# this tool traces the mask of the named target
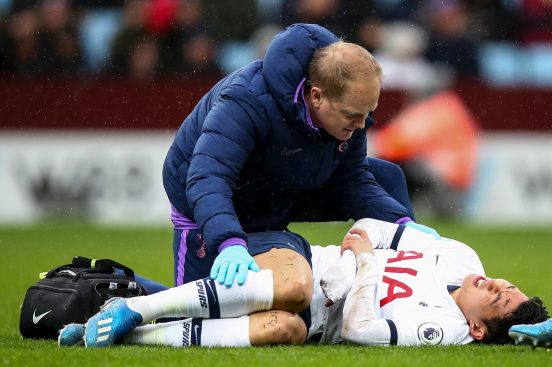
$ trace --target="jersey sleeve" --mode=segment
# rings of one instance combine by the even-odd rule
[[[421,307],[391,320],[385,320],[390,329],[390,345],[414,346],[435,345],[460,345],[470,343],[473,339],[469,334],[469,328],[465,319],[458,314],[454,313],[447,309]]]
[[[436,239],[431,235],[406,226],[387,222],[369,218],[365,218],[359,220],[354,223],[351,229],[355,228],[362,229],[367,232],[374,249],[409,250],[426,250],[435,244]]]
[[[374,249],[396,249],[398,242],[402,236],[402,232],[405,230],[405,226],[387,222],[369,218],[365,218],[359,220],[354,223],[351,229],[362,229],[367,233]]]

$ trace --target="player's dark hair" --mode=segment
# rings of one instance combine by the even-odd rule
[[[511,326],[519,324],[532,324],[544,321],[548,319],[548,313],[541,300],[537,297],[533,297],[522,303],[511,313],[502,318],[495,318],[483,321],[487,327],[487,333],[481,342],[485,344],[510,344],[514,342],[508,335],[508,331]]]

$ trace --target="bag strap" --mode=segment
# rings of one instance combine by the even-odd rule
[[[90,259],[85,257],[79,256],[74,256],[72,262],[73,267],[88,268],[102,268],[118,269],[123,271],[125,275],[134,278],[134,271],[130,268],[115,261],[110,259]]]

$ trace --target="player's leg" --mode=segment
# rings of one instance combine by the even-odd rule
[[[297,313],[306,331],[311,327],[311,311],[309,307],[313,294],[313,278],[311,246],[302,236],[289,231],[274,231],[272,232],[261,232],[252,234],[248,236],[249,251],[254,257],[261,269],[266,268],[272,270],[273,278],[273,295],[272,310],[280,310]]]
[[[313,278],[311,246],[303,237],[290,231],[257,232],[248,236],[249,251],[261,268],[268,268],[272,270],[273,278],[273,303],[271,309],[275,309],[297,313],[304,323],[307,330],[311,325],[311,311],[309,307],[313,293]]]
[[[275,309],[293,312],[303,312],[311,302],[313,283],[310,262],[310,245],[299,235],[287,231],[285,232],[266,232],[250,234],[248,240],[249,251],[263,270],[258,273],[250,271],[246,283],[240,286],[227,287],[206,277],[153,295],[133,298],[127,301],[128,307],[142,315],[142,325],[157,318],[166,317],[226,318],[241,316],[257,311]]]
[[[196,224],[183,216],[172,207],[171,218],[174,226],[173,243],[174,269],[174,281],[176,285],[182,284],[187,278],[198,279],[207,276],[214,257],[207,254]],[[85,345],[93,347],[107,346],[116,342],[132,329],[140,325],[150,323],[149,315],[143,315],[128,307],[126,301],[121,299],[114,299],[104,305],[98,313],[87,321],[85,333]],[[159,298],[159,294],[164,294],[175,289],[171,288],[149,296]]]
[[[122,340],[121,344],[154,345],[160,345],[180,347],[186,347],[192,345],[198,345],[211,347],[220,346],[238,347],[283,344],[303,344],[306,339],[307,331],[305,323],[299,315],[284,311],[270,310],[236,318],[220,319],[189,319],[163,323],[140,326],[129,332]],[[70,324],[60,331],[58,342],[59,346],[71,346],[82,345],[85,330],[83,324]]]
[[[241,286],[226,287],[208,278],[192,282],[148,296],[136,297],[128,300],[116,299],[105,305],[100,312],[95,315],[88,321],[85,334],[85,344],[90,347],[108,346],[118,341],[131,330],[140,325],[144,325],[157,318],[164,317],[227,318],[249,314],[256,311],[278,308],[292,312],[304,311],[308,307],[312,294],[312,274],[309,262],[310,258],[310,246],[303,238],[290,232],[265,232],[258,234],[252,234],[249,238],[249,249],[252,255],[258,257],[259,265],[274,269],[275,275],[269,270],[264,270],[258,273],[251,272],[245,284]],[[310,312],[304,312],[302,316],[308,327],[310,320]]]
[[[275,310],[256,313],[249,316],[250,323],[249,330],[250,342],[252,346],[257,346],[281,344],[294,345],[302,345],[305,341],[307,337],[307,328],[304,322],[299,315],[285,311]]]
[[[267,252],[256,255],[254,257],[258,265],[263,269],[271,269],[273,276],[273,298],[272,309],[281,310],[297,313],[305,310],[309,305],[312,297],[313,289],[313,279],[311,267],[305,258],[300,254],[292,250],[285,248],[272,248]]]
[[[304,239],[290,232],[264,232],[249,235],[249,248],[256,261],[263,270],[257,273],[250,271],[246,282],[241,286],[226,287],[209,278],[194,281],[154,294],[115,302],[125,309],[129,307],[129,311],[121,311],[121,313],[128,314],[138,313],[137,322],[144,325],[155,319],[163,317],[226,318],[241,316],[257,311],[276,309],[293,312],[300,312],[306,309],[310,303],[313,285],[311,268],[307,258],[310,258],[310,248]]]
[[[302,344],[306,338],[307,331],[304,323],[298,315],[283,311],[273,310],[236,318],[222,319],[189,319],[162,324],[155,324],[138,327],[124,337],[121,344],[150,345],[158,345],[180,347],[188,347],[193,345],[211,347],[240,347],[285,344]]]
[[[85,333],[85,343],[87,347],[99,347],[108,346],[118,342],[125,335],[137,326],[145,325],[158,318],[179,317],[210,318],[228,318],[241,316],[257,311],[271,309],[273,297],[273,278],[271,270],[266,269],[259,272],[250,272],[246,283],[241,286],[226,287],[209,278],[202,279],[150,295],[136,297],[128,299],[120,298],[112,298],[102,307],[100,311],[87,321]]]

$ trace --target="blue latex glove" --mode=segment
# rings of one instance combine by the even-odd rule
[[[436,230],[430,227],[417,223],[413,221],[409,221],[405,223],[406,226],[431,235],[436,239],[440,239],[441,237]]]
[[[216,258],[210,272],[211,279],[216,279],[220,284],[224,284],[228,287],[232,286],[237,272],[237,281],[239,285],[243,285],[247,277],[247,273],[249,269],[256,272],[260,272],[260,268],[244,246],[240,245],[234,245],[225,248]]]

